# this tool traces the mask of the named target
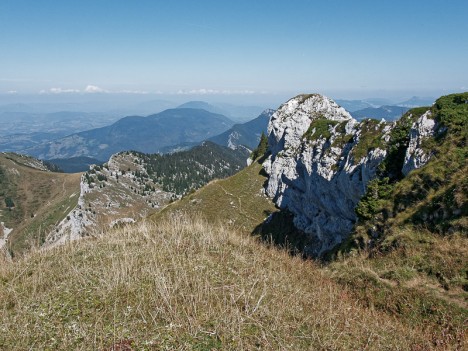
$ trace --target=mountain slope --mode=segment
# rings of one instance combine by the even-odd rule
[[[358,120],[362,120],[366,118],[382,119],[383,118],[388,121],[392,121],[397,119],[401,117],[405,113],[409,110],[410,107],[385,105],[377,108],[371,107],[359,110],[352,112],[352,116]]]
[[[356,209],[358,221],[349,238],[335,250],[333,257],[339,257],[329,268],[341,281],[354,289],[372,296],[378,296],[376,303],[381,309],[403,315],[414,323],[430,323],[445,331],[441,336],[433,337],[433,344],[446,349],[452,340],[458,340],[458,347],[462,349],[467,337],[463,335],[463,325],[468,314],[467,296],[468,284],[467,273],[468,243],[467,233],[468,225],[468,167],[466,161],[467,150],[468,93],[450,95],[439,98],[431,108],[411,109],[406,116],[396,124],[390,142],[388,155],[379,168],[378,177],[370,182]],[[426,306],[432,306],[429,314]]]
[[[210,112],[224,115],[235,121],[240,122],[246,122],[252,120],[266,109],[258,106],[248,106],[236,105],[224,103],[210,104],[206,102],[202,101],[189,101],[177,107],[180,108],[190,108],[203,109]]]
[[[351,113],[355,111],[362,110],[362,109],[376,107],[371,104],[362,100],[349,100],[337,99],[336,102],[338,104],[344,108]]]
[[[467,237],[466,136],[468,94],[456,94],[439,99],[429,114],[427,108],[413,109],[398,122],[386,124],[376,121],[357,122],[327,99],[316,95],[300,96],[291,100],[279,109],[270,126],[270,150],[277,166],[271,164],[271,157],[263,164],[270,176],[262,176],[260,164],[255,163],[229,179],[211,183],[190,196],[168,206],[154,220],[179,212],[200,214],[212,222],[238,226],[241,231],[260,234],[267,242],[280,244],[295,253],[299,249],[309,253],[325,242],[336,249],[326,257],[331,261],[323,269],[338,283],[350,288],[350,293],[368,307],[384,311],[410,326],[423,325],[428,332],[427,341],[436,348],[462,348],[466,341],[464,324],[468,313],[466,302]],[[273,198],[282,209],[277,211],[262,194],[262,182],[273,188]],[[300,216],[309,216],[309,221],[316,221],[308,233],[295,227],[296,222],[302,226],[305,221],[295,221]],[[349,220],[340,245],[333,241],[342,220]],[[292,163],[296,156],[302,154],[300,162]],[[281,135],[286,130],[295,134]],[[322,206],[317,217],[317,206]]]
[[[19,254],[31,248],[42,245],[49,231],[66,216],[77,203],[80,192],[80,175],[74,174],[53,173],[49,171],[37,160],[16,154],[2,153],[0,157],[0,220],[1,224],[0,229],[0,244],[6,248],[10,253]],[[6,241],[5,233],[9,237]]]
[[[250,234],[273,212],[276,211],[274,204],[264,195],[263,186],[266,179],[259,162],[253,162],[251,165],[229,178],[220,180],[215,180],[193,193],[167,206],[160,212],[153,215],[150,219],[157,221],[162,219],[175,213],[186,213],[190,216],[200,216],[212,223],[232,226],[242,232]]]
[[[132,150],[148,153],[159,152],[162,148],[184,142],[198,142],[225,131],[234,124],[227,117],[198,109],[171,109],[146,117],[133,116],[123,118],[110,126],[91,130],[79,133],[25,150],[29,154],[42,159],[66,158],[84,156],[91,157],[105,161],[113,154],[121,151]]]
[[[93,349],[98,350],[176,350],[257,350],[348,349],[391,350],[412,348],[431,349],[431,344],[426,341],[426,332],[416,324],[410,328],[381,312],[361,307],[356,299],[350,297],[348,290],[328,279],[313,262],[289,256],[286,252],[264,246],[254,239],[223,227],[206,225],[203,221],[174,216],[170,221],[129,226],[58,248],[35,253],[23,260],[0,265],[0,318],[3,328],[0,338],[0,349],[23,350],[33,346],[38,349],[71,350]]]
[[[216,181],[167,206],[149,222],[114,230],[74,244],[33,254],[23,260],[0,265],[0,314],[6,328],[0,335],[0,346],[7,349],[25,349],[32,343],[42,349],[79,349],[86,345],[93,349],[131,348],[178,349],[400,349],[421,350],[466,348],[466,280],[467,234],[461,230],[466,223],[466,126],[468,114],[468,93],[442,97],[428,114],[427,109],[411,110],[400,122],[388,124],[372,121],[358,123],[330,100],[318,95],[298,96],[281,107],[270,125],[270,154],[229,178]],[[260,242],[246,234],[259,231],[261,222],[271,223],[278,212],[263,190],[272,178],[283,182],[276,200],[293,201],[294,191],[304,191],[303,183],[313,172],[331,178],[339,172],[355,172],[348,185],[361,184],[358,205],[371,212],[371,218],[361,218],[349,241],[335,253],[334,262],[319,266],[274,247],[274,236],[264,232],[266,241]],[[307,152],[318,157],[303,158],[301,167],[315,161],[308,174],[283,174],[280,178],[262,172],[262,162],[271,173],[273,155],[291,169],[297,169],[290,157]],[[291,232],[287,222],[277,228],[287,239]],[[287,130],[299,136],[298,140],[284,133],[275,144],[273,139]],[[340,152],[350,153],[342,160]],[[27,322],[35,328],[23,328]],[[357,214],[365,217],[366,210]]]
[[[334,349],[403,349],[409,347],[431,349],[430,334],[418,325],[409,326],[381,312],[363,307],[348,289],[328,278],[328,274],[310,261],[292,257],[285,251],[269,247],[238,231],[249,232],[275,208],[261,192],[265,178],[257,161],[250,166],[228,179],[213,182],[187,197],[166,207],[163,214],[157,214],[155,224],[143,223],[106,232],[92,239],[36,253],[20,261],[0,265],[0,300],[4,308],[0,309],[6,332],[0,334],[0,345],[7,349],[22,349],[33,342],[37,347],[69,350],[82,349],[84,344],[96,350],[127,345],[132,347],[208,349],[314,349],[326,347]],[[208,225],[202,221],[176,216],[177,211],[200,214],[215,223],[221,222],[222,227]],[[22,328],[25,322],[32,319],[35,328]],[[236,232],[225,227],[231,226]]]
[[[398,103],[395,105],[412,108],[426,106],[430,106],[435,102],[436,98],[432,97],[420,97],[414,96],[409,99]]]
[[[109,160],[101,166],[95,165],[80,177],[78,200],[74,207],[69,208],[65,217],[46,233],[43,246],[49,247],[86,237],[95,231],[103,230],[118,225],[135,222],[144,218],[169,202],[174,195],[161,189],[159,185],[148,178],[146,171],[142,164],[142,160],[131,153],[114,154]]]
[[[207,139],[220,145],[222,145],[234,149],[242,145],[247,147],[252,150],[257,146],[260,139],[261,134],[267,132],[268,123],[271,116],[274,112],[273,110],[265,110],[256,118],[248,122],[241,124],[235,124],[232,128],[221,134]]]
[[[183,108],[196,109],[202,109],[212,113],[218,114],[225,115],[227,116],[227,112],[222,109],[218,107],[203,101],[190,101],[178,106],[177,108],[179,109]]]
[[[411,110],[397,122],[389,123],[367,120],[359,123],[343,114],[329,99],[315,95],[306,98],[299,96],[285,103],[273,116],[269,128],[269,155],[263,166],[269,175],[266,190],[282,211],[274,215],[261,228],[262,235],[309,255],[325,256],[329,259],[344,257],[331,264],[329,269],[339,282],[352,287],[352,292],[372,305],[413,323],[430,325],[441,334],[448,333],[439,341],[441,346],[451,342],[447,339],[463,340],[463,322],[467,314],[466,296],[468,244],[466,235],[468,207],[466,148],[468,117],[468,93],[440,97],[433,107],[420,108]],[[431,313],[426,312],[428,303],[432,308]],[[443,319],[450,314],[450,320]],[[283,231],[278,233],[279,225]]]

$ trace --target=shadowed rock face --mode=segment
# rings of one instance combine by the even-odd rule
[[[317,94],[297,96],[284,104],[272,115],[268,127],[270,155],[262,165],[269,176],[265,189],[267,193],[281,209],[287,209],[294,214],[294,225],[310,237],[308,241],[316,243],[311,247],[304,248],[308,255],[319,256],[331,249],[344,240],[350,233],[356,220],[355,207],[366,190],[367,183],[375,177],[379,165],[387,155],[386,144],[389,140],[391,130],[395,124],[368,120],[360,123],[353,119],[347,111],[328,98]],[[425,155],[419,158],[416,144],[404,165],[406,173],[427,163],[429,158]],[[416,139],[418,133],[418,120],[413,127]],[[414,157],[418,157],[415,163]]]

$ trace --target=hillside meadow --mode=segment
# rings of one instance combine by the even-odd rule
[[[161,222],[146,222],[105,233],[96,233],[93,237],[45,251],[34,252],[12,264],[3,262],[0,267],[0,348],[7,350],[118,350],[117,346],[127,350],[251,350],[255,349],[282,350],[358,350],[424,350],[433,348],[430,337],[419,325],[407,326],[397,319],[371,307],[364,307],[347,288],[334,282],[314,262],[291,256],[284,250],[269,246],[248,235],[242,235],[221,225],[211,225],[202,220],[176,215]]]

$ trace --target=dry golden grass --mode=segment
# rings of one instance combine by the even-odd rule
[[[0,350],[108,350],[113,344],[130,345],[135,350],[303,350],[419,350],[432,348],[418,326],[407,328],[394,318],[370,308],[365,308],[342,287],[331,280],[313,262],[291,257],[287,253],[260,243],[250,236],[244,236],[223,227],[208,225],[201,220],[192,220],[179,215],[164,222],[145,222],[100,235],[93,239],[84,240],[46,251],[33,253],[18,262],[0,264]]]

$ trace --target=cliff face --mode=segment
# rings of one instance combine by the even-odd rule
[[[313,243],[304,249],[308,255],[319,256],[343,241],[350,233],[356,221],[355,207],[365,192],[368,182],[376,177],[379,166],[388,154],[387,148],[391,132],[396,123],[387,123],[383,121],[366,120],[359,123],[351,117],[349,113],[330,99],[317,94],[297,96],[284,104],[272,115],[268,126],[269,142],[269,156],[263,165],[269,176],[265,190],[279,208],[288,210],[293,214],[295,226],[309,237],[307,241]],[[435,122],[425,113],[412,127],[410,145],[407,151],[403,168],[404,175],[413,169],[421,167],[431,158],[420,147],[422,140],[433,133]]]
[[[432,137],[437,129],[437,123],[432,117],[431,111],[426,111],[413,125],[410,134],[410,141],[406,152],[405,159],[402,171],[405,176],[414,169],[420,168],[429,161],[431,154],[427,152],[422,148],[422,144],[427,137]]]

